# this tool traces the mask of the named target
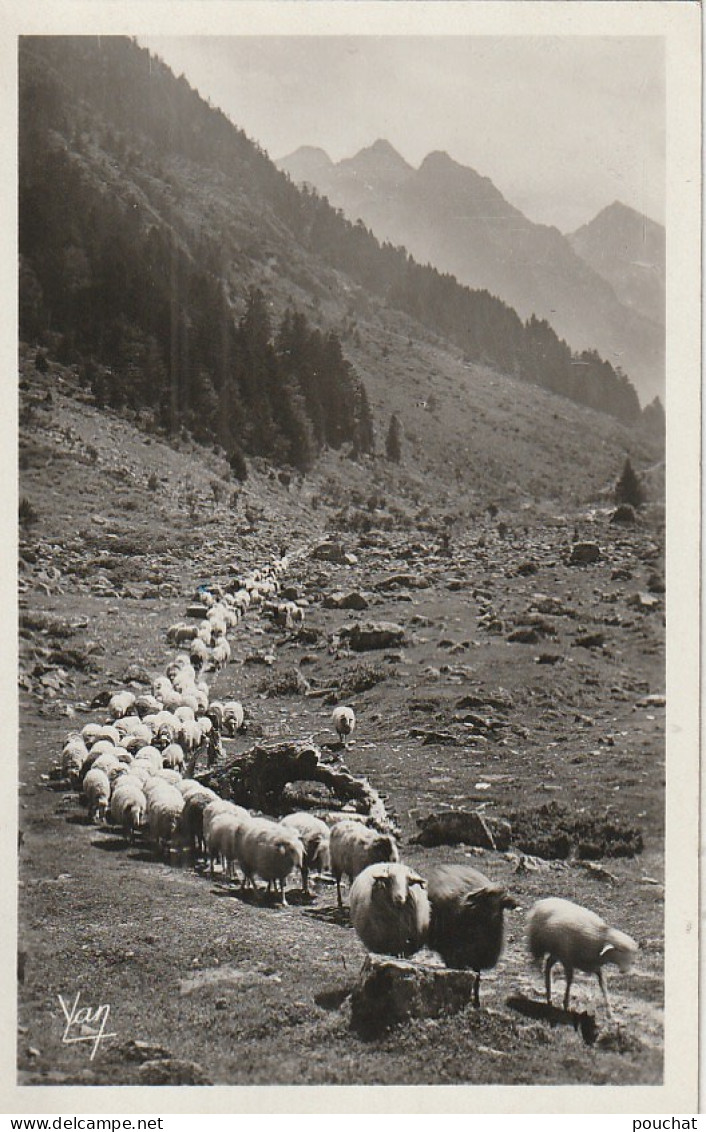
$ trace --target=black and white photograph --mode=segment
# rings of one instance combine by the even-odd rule
[[[5,462],[17,479],[6,580],[18,603],[6,618],[6,799],[11,831],[7,960],[15,1058],[3,1068],[17,1110],[60,1111],[62,1087],[112,1086],[141,1088],[145,1110],[168,1092],[186,1112],[195,1086],[229,1086],[225,1111],[238,1111],[239,1086],[453,1086],[461,1111],[485,1111],[477,1086],[500,1086],[540,1111],[626,1111],[647,1086],[651,1111],[697,1112],[699,395],[699,6],[688,3],[239,3],[102,7],[41,4],[33,15],[15,12],[2,97],[16,112],[15,245],[4,258],[18,316],[6,335],[7,401],[17,406]]]

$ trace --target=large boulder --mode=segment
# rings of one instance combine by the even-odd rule
[[[405,634],[404,628],[395,623],[385,621],[360,623],[353,625],[350,631],[349,642],[351,648],[355,651],[377,650],[397,647],[403,643]]]
[[[462,1011],[472,999],[475,975],[472,971],[452,970],[436,966],[423,966],[412,962],[369,954],[351,996],[351,1026],[362,1034],[372,1035],[414,1018],[433,1018]]]
[[[569,565],[583,565],[592,564],[600,560],[601,554],[600,548],[598,544],[594,542],[578,542],[573,545],[569,561]]]
[[[369,607],[369,603],[366,597],[360,591],[353,591],[348,594],[338,591],[324,597],[322,604],[324,608],[360,611],[364,611]]]

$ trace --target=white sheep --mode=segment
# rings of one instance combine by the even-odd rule
[[[211,651],[210,660],[213,668],[217,671],[226,666],[229,662],[231,658],[231,648],[228,642],[225,638],[221,638]]]
[[[287,906],[285,886],[286,879],[295,867],[301,869],[303,860],[304,848],[300,839],[294,831],[266,818],[252,818],[245,826],[240,838],[239,861],[246,879],[256,888],[254,877],[257,876],[268,882],[268,891],[279,882],[283,905]]]
[[[609,1017],[611,1010],[603,974],[603,966],[610,963],[618,966],[622,973],[629,970],[639,945],[627,934],[609,927],[598,915],[583,907],[565,899],[550,897],[537,901],[528,916],[527,933],[529,949],[534,959],[540,961],[546,954],[545,980],[547,1000],[551,1005],[551,972],[555,962],[561,962],[567,983],[564,998],[564,1010],[568,1011],[570,992],[575,969],[596,974]]]
[[[134,759],[134,763],[145,763],[150,769],[152,775],[162,768],[162,753],[154,746],[150,745],[146,745],[139,749]]]
[[[281,819],[281,824],[293,829],[299,835],[304,847],[304,856],[301,870],[302,878],[302,892],[308,893],[308,878],[311,871],[326,872],[330,871],[330,832],[328,826],[322,820],[307,812],[298,812],[287,815]]]
[[[147,811],[150,836],[157,850],[161,850],[167,858],[171,847],[181,832],[181,817],[184,801],[178,789],[163,780],[146,783],[144,791],[147,801]]]
[[[334,708],[332,715],[332,720],[334,728],[339,737],[340,742],[346,745],[347,738],[355,730],[356,724],[356,718],[353,709],[349,706],[340,705]]]
[[[139,782],[128,774],[115,786],[110,800],[110,814],[112,823],[121,826],[128,837],[133,841],[135,832],[143,826],[147,807],[147,800]]]
[[[71,786],[75,789],[79,786],[84,766],[90,757],[88,748],[80,734],[74,733],[68,737],[62,751],[61,768],[62,775],[70,780]]]
[[[234,736],[244,728],[244,712],[243,705],[237,701],[226,701],[222,706],[222,717],[220,728],[225,735]]]
[[[162,764],[164,768],[168,768],[178,773],[178,777],[182,777],[180,772],[184,769],[185,758],[184,751],[181,745],[177,743],[170,743],[162,752]]]
[[[191,663],[195,671],[201,669],[207,662],[209,658],[209,647],[201,638],[197,637],[191,644],[190,653],[190,657]]]
[[[240,858],[241,835],[252,820],[248,811],[233,804],[232,808],[217,813],[209,824],[208,834],[203,834],[206,853],[210,861],[210,875],[214,875],[214,862],[219,860],[224,875],[235,876],[235,864]]]
[[[331,870],[336,881],[338,904],[341,908],[343,904],[340,883],[343,875],[347,875],[351,881],[369,865],[381,862],[397,862],[399,857],[394,838],[389,835],[384,835],[355,821],[340,821],[332,827],[330,839]]]
[[[86,775],[83,782],[83,790],[91,821],[95,821],[97,815],[100,821],[105,818],[108,808],[110,796],[110,782],[104,770],[91,768]]]
[[[243,808],[230,801],[216,796],[210,804],[205,809],[203,815],[203,830],[204,842],[207,843],[210,832],[210,828],[212,823],[219,814],[229,811],[237,813]]]
[[[425,879],[402,863],[379,863],[366,867],[355,879],[350,890],[349,899],[351,924],[368,951],[398,956],[410,956],[426,944],[430,920],[430,909]]]
[[[116,720],[121,717],[126,716],[133,707],[136,700],[136,695],[127,689],[112,695],[108,704],[108,710],[112,719]]]

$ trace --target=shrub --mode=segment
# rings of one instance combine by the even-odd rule
[[[25,525],[29,525],[35,523],[39,517],[37,512],[31,502],[26,496],[20,499],[18,511],[20,524]]]
[[[644,501],[644,493],[641,483],[632,466],[629,457],[627,457],[620,477],[615,485],[614,496],[616,504],[629,504],[634,507],[639,508]]]

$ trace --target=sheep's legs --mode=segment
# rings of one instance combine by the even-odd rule
[[[337,891],[338,907],[341,908],[343,907],[343,903],[341,891],[341,876],[339,875],[335,877],[336,881]]]
[[[481,977],[480,972],[475,972],[475,978],[473,988],[473,1001],[474,1007],[479,1008],[480,1004],[479,994],[480,980]]]
[[[547,958],[545,966],[545,986],[547,1003],[551,1006],[551,973],[555,960],[553,956],[549,955]]]
[[[564,998],[564,1009],[567,1013],[569,1010],[569,1003],[571,986],[572,984],[574,971],[572,967],[565,966],[566,988]]]
[[[604,1000],[608,1017],[612,1022],[612,1013],[609,1001],[605,976],[601,967],[599,967],[597,972],[596,972],[599,984]]]
[[[306,865],[303,865],[301,870],[302,884],[302,893],[307,895],[309,891],[308,885],[309,871]]]

